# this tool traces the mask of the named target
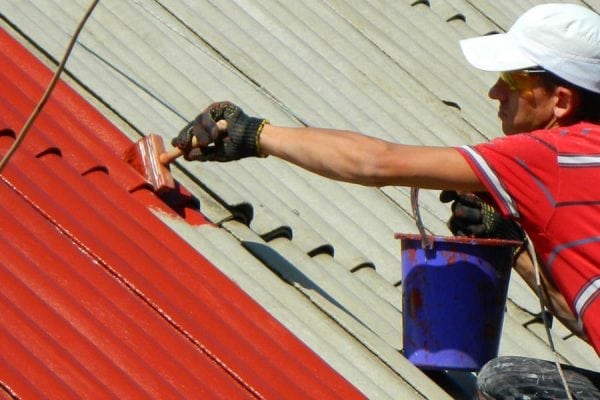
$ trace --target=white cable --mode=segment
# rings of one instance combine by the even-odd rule
[[[545,328],[549,343],[549,345],[554,355],[555,360],[554,361],[556,366],[564,388],[567,395],[568,400],[573,400],[573,398],[568,383],[566,379],[560,362],[558,353],[556,350],[552,336],[550,325],[546,313],[546,308],[544,303],[542,291],[541,274],[535,250],[529,237],[526,238],[528,251],[533,261],[536,281],[536,290],[540,303],[542,319]]]

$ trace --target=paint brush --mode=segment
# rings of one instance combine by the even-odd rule
[[[175,189],[175,183],[169,168],[169,164],[182,154],[181,150],[176,147],[166,152],[162,137],[156,134],[150,134],[137,142],[124,153],[124,160],[132,166],[137,171],[146,178],[146,180],[157,194],[162,194]]]
[[[145,176],[146,180],[153,188],[154,192],[160,195],[175,190],[175,182],[168,165],[183,154],[181,149],[174,147],[166,152],[162,136],[155,134],[150,134],[137,142],[125,152],[123,159],[142,175]],[[218,129],[223,132],[227,130],[227,123],[223,120],[217,122]],[[197,147],[198,143],[195,135],[192,139],[192,147]]]

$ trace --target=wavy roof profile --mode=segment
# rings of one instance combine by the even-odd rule
[[[469,68],[459,51],[458,39],[507,29],[517,16],[533,3],[454,0],[440,1],[315,1],[286,3],[278,1],[102,0],[85,27],[67,65],[68,76],[3,174],[2,271],[9,285],[1,291],[6,315],[0,345],[17,350],[0,365],[0,385],[10,397],[40,397],[48,386],[65,397],[89,393],[130,393],[149,398],[326,398],[431,399],[470,398],[474,378],[471,373],[418,370],[402,354],[402,295],[400,251],[394,232],[416,232],[409,205],[409,192],[402,187],[368,188],[326,180],[272,158],[224,164],[176,162],[172,167],[179,191],[159,199],[120,156],[141,134],[158,133],[167,141],[210,101],[230,99],[250,114],[266,116],[275,124],[327,126],[357,130],[394,141],[435,145],[453,145],[483,141],[499,132],[495,104],[484,96],[495,77]],[[2,100],[0,154],[9,147],[51,76],[41,63],[54,67],[88,2],[55,0],[29,1],[5,0],[2,5]],[[512,275],[500,353],[553,358],[540,320],[538,300],[519,277]],[[592,349],[556,322],[552,329],[560,359],[585,368],[600,369]],[[420,206],[427,228],[443,235],[448,211],[433,191],[421,191]],[[598,11],[599,4],[584,2]]]
[[[118,157],[132,142],[77,94],[64,84],[58,86],[27,138],[2,173],[0,216],[3,236],[0,253],[3,325],[0,329],[4,351],[0,377],[5,392],[18,398],[200,398],[360,398],[358,392],[223,274],[155,216],[148,208],[167,214],[178,215],[151,192],[142,178]],[[2,99],[3,104],[1,145],[3,154],[14,139],[14,132],[22,126],[50,78],[50,71],[4,31],[0,31]],[[196,211],[188,207],[184,220],[191,225],[210,224]]]

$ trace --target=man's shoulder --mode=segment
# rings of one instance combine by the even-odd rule
[[[567,126],[560,126],[547,129],[542,129],[533,131],[525,134],[526,135],[531,135],[536,137],[555,136],[559,138],[563,137],[567,137],[575,135],[592,135],[590,134],[600,135],[600,124],[598,124],[587,122],[580,122],[575,124]]]
[[[585,152],[590,151],[596,153],[600,151],[600,125],[586,122],[582,122],[573,125],[533,131],[525,135],[536,141],[537,141],[560,152],[568,151]]]
[[[568,126],[555,127],[548,129],[544,129],[498,137],[486,142],[471,146],[463,146],[463,152],[465,147],[470,148],[478,153],[487,155],[491,153],[500,153],[509,154],[523,159],[538,158],[544,153],[550,156],[558,152],[573,151],[591,152],[600,153],[600,124],[595,124],[586,122],[582,122]]]

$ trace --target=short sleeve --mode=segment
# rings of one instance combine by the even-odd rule
[[[519,134],[500,138],[474,146],[464,146],[458,149],[469,164],[498,206],[504,216],[518,219],[535,220],[538,227],[546,225],[542,219],[547,218],[554,206],[558,174],[556,156],[556,151],[551,141],[552,136],[541,133]]]

